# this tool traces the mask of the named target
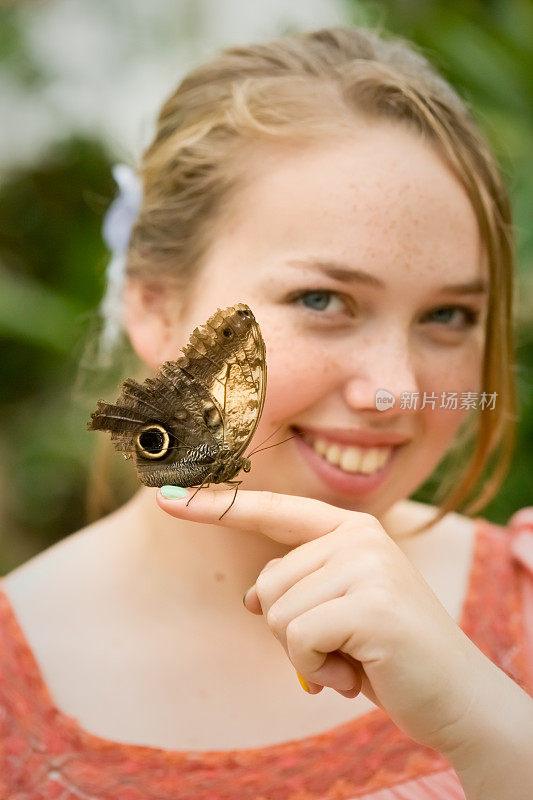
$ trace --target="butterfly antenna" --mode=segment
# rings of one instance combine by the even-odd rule
[[[282,426],[281,424],[277,429],[262,441],[258,446],[261,447],[261,445],[265,443],[270,438],[278,432]],[[252,454],[257,451],[254,450],[253,452],[248,455],[252,455]]]
[[[279,445],[283,443],[299,436],[303,435],[302,433],[298,432],[292,436],[280,442],[273,445],[267,446],[269,447],[257,449],[248,454],[248,458],[255,454],[264,450],[270,449]]]

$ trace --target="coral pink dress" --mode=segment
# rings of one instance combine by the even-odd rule
[[[324,733],[269,746],[223,751],[180,751],[119,743],[94,736],[55,706],[38,666],[0,583],[0,799],[7,800],[215,800],[377,800],[464,800],[464,792],[450,763],[434,750],[411,741],[380,707]],[[533,506],[515,513],[506,528],[475,519],[475,544],[469,583],[460,625],[464,632],[495,663],[528,693],[533,694]]]

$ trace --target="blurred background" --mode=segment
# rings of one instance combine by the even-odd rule
[[[514,462],[498,495],[482,512],[483,517],[504,524],[515,510],[532,502],[533,448],[532,356],[533,346],[533,237],[530,222],[533,197],[533,8],[530,0],[385,0],[373,3],[348,0],[187,0],[34,0],[13,2],[0,2],[0,574],[5,574],[40,551],[125,501],[137,487],[128,465],[114,452],[105,497],[99,507],[87,502],[87,485],[104,470],[99,435],[86,432],[86,422],[99,396],[110,400],[128,364],[115,375],[93,371],[87,346],[104,286],[103,276],[109,256],[100,232],[104,215],[117,190],[110,168],[117,162],[135,163],[150,139],[157,109],[187,70],[222,46],[267,39],[286,32],[348,23],[379,26],[415,41],[471,105],[502,166],[513,199],[518,248],[516,308],[520,424]],[[414,499],[430,501],[436,477],[419,491]]]

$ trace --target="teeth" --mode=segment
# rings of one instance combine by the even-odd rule
[[[346,447],[336,444],[329,444],[324,440],[321,439],[311,440],[309,438],[308,442],[318,454],[322,456],[330,463],[337,466],[346,471],[351,473],[360,472],[369,474],[381,468],[388,461],[392,447],[366,448],[348,446]]]
[[[381,466],[382,450],[381,452],[376,448],[368,450],[363,456],[361,467],[361,471],[368,473],[375,471]]]
[[[363,451],[358,447],[348,447],[343,451],[340,463],[341,468],[349,472],[363,471],[362,469]]]
[[[341,448],[338,444],[334,444],[328,446],[325,453],[325,457],[331,464],[338,465],[340,464],[341,454]]]
[[[325,440],[318,439],[313,442],[310,442],[313,447],[314,447],[315,451],[321,455],[325,455],[328,448],[328,446]]]

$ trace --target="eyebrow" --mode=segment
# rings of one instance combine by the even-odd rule
[[[352,268],[342,263],[315,257],[292,259],[287,262],[290,266],[309,268],[319,271],[331,278],[340,282],[349,283],[360,283],[380,289],[385,288],[385,283],[370,273],[359,269]],[[473,294],[486,294],[488,290],[487,283],[479,278],[469,282],[442,286],[438,291],[442,294],[450,293]]]

